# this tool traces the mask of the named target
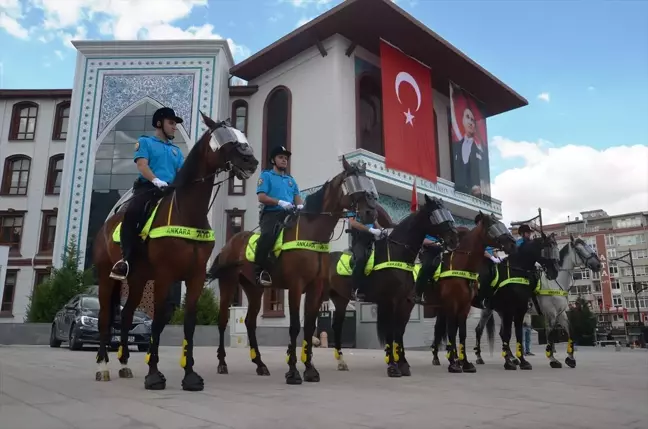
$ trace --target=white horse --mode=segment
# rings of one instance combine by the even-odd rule
[[[570,236],[570,241],[560,249],[560,269],[558,277],[550,282],[543,273],[540,288],[536,290],[538,304],[543,315],[548,328],[546,354],[552,368],[561,368],[562,364],[554,356],[555,351],[554,336],[559,325],[566,330],[568,336],[566,364],[573,369],[576,365],[573,343],[567,312],[569,308],[568,295],[571,285],[573,272],[576,267],[585,267],[595,272],[599,272],[601,268],[601,263],[595,251],[581,239]]]

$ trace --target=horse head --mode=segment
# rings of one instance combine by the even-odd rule
[[[567,245],[573,250],[572,255],[574,262],[574,266],[579,266],[583,265],[585,266],[594,272],[600,272],[602,265],[598,256],[592,248],[580,238],[575,238],[570,233],[570,241]]]
[[[441,237],[448,248],[452,250],[456,248],[459,242],[457,229],[455,225],[454,219],[450,211],[445,208],[443,200],[435,197],[431,198],[425,193],[425,203],[416,215],[421,218],[421,222],[425,222],[425,230],[428,235],[436,235]]]
[[[540,236],[533,239],[529,245],[533,251],[532,253],[536,263],[536,260],[545,269],[546,273],[547,279],[551,280],[555,280],[558,276],[560,268],[559,264],[560,258],[557,242],[555,238],[555,234],[546,235],[543,231]]]
[[[329,184],[330,190],[326,204],[328,206],[332,206],[331,212],[340,212],[344,209],[354,210],[359,221],[363,223],[368,223],[375,222],[378,215],[377,205],[378,193],[374,183],[372,179],[366,175],[366,166],[363,162],[353,163],[349,163],[344,156],[342,159],[343,171],[334,177]]]
[[[482,227],[482,238],[487,245],[500,248],[510,256],[515,254],[517,250],[517,247],[513,236],[503,223],[496,218],[493,214],[485,215],[480,210],[479,214],[481,218],[480,226]]]

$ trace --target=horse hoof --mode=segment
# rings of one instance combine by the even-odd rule
[[[155,373],[150,374],[145,377],[145,390],[164,390],[166,387],[166,377],[159,371]]]
[[[511,361],[506,361],[504,365],[504,368],[507,370],[517,370],[517,365],[516,365]]]
[[[559,361],[553,360],[551,361],[550,362],[550,367],[556,369],[562,368],[562,364]]]
[[[485,364],[484,360],[480,357],[478,357],[475,362],[475,363],[479,365],[483,365]]]
[[[440,361],[438,357],[434,357],[432,363],[433,366],[441,366]]]
[[[462,369],[464,373],[476,373],[476,368],[473,364],[469,362],[465,362],[462,366]]]
[[[228,374],[228,368],[226,364],[224,363],[218,365],[217,370],[218,374]]]
[[[108,370],[104,370],[102,371],[97,371],[96,374],[96,381],[110,381],[110,373]]]
[[[182,381],[182,389],[186,391],[200,391],[204,390],[204,379],[195,372],[190,373],[186,374]]]
[[[346,362],[338,362],[337,369],[339,371],[349,371],[349,368]]]
[[[297,369],[291,369],[285,374],[286,384],[293,385],[301,385],[302,383],[302,378]]]
[[[304,381],[309,382],[320,382],[320,375],[316,368],[311,366],[312,367],[309,367],[304,370],[303,377]]]
[[[521,370],[532,370],[532,366],[529,362],[525,360],[525,361],[520,362],[520,364],[519,366]]]
[[[512,358],[512,363],[517,366],[520,365],[520,360],[516,358],[514,358],[513,360]]]
[[[575,368],[576,366],[576,362],[574,358],[568,357],[565,359],[565,363],[571,368]]]
[[[130,368],[121,368],[118,373],[120,378],[126,378],[128,379],[133,378],[133,374]]]
[[[461,373],[463,372],[461,367],[458,363],[454,362],[456,363],[451,363],[448,367],[448,371],[451,373]]]
[[[270,373],[268,368],[264,365],[262,366],[258,366],[256,370],[257,375],[262,376],[270,376]]]
[[[411,370],[410,365],[406,362],[399,362],[398,367],[401,372],[402,376],[406,376],[407,377],[411,376]]]
[[[393,378],[397,378],[402,377],[402,374],[400,370],[396,364],[390,364],[387,369],[387,373],[388,377]]]

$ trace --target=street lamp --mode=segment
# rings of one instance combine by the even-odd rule
[[[635,296],[635,302],[638,319],[639,324],[642,321],[638,296],[642,291],[648,290],[648,287],[642,286],[640,290],[637,286],[635,272],[632,255],[632,249],[629,249],[628,253],[625,254],[617,258],[611,259],[611,261],[617,261],[622,262],[630,266],[631,270],[632,280],[632,291]],[[625,260],[626,257],[629,258],[629,262]]]

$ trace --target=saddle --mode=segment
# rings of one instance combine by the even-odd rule
[[[275,226],[271,234],[272,236],[271,242],[274,243],[277,239],[282,231],[287,228],[295,225],[297,220],[297,216],[293,213],[287,213],[283,220],[275,224]],[[263,256],[267,256],[266,260],[269,266],[276,262],[276,258],[271,245],[270,247],[269,254]]]
[[[166,192],[160,190],[156,190],[149,193],[149,197],[142,210],[137,220],[135,228],[138,237],[147,221],[152,214],[159,201],[166,195]],[[128,210],[131,202],[130,200],[127,204],[126,210]]]

